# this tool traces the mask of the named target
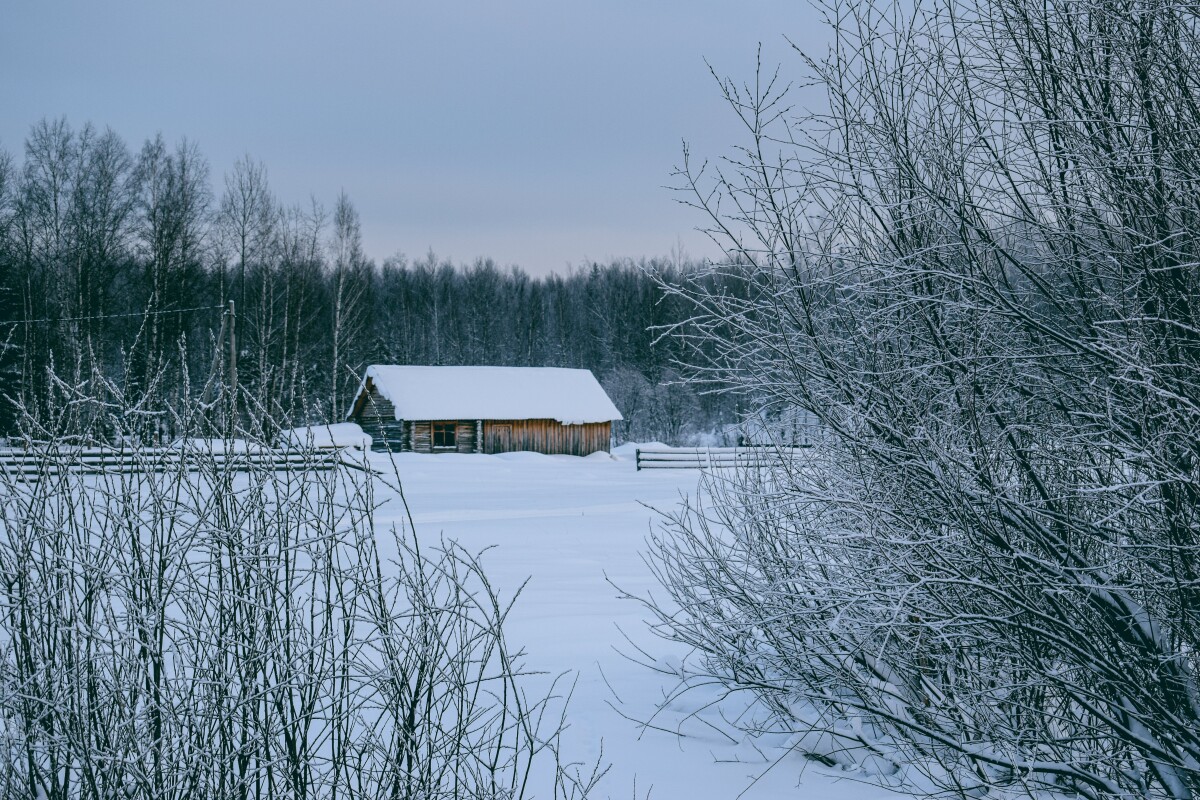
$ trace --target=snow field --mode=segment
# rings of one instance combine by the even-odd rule
[[[369,458],[391,484],[398,476],[421,546],[436,546],[443,537],[473,551],[491,548],[482,561],[491,581],[507,596],[525,584],[505,629],[511,645],[527,650],[526,666],[549,674],[578,673],[563,750],[569,758],[591,762],[601,755],[612,764],[597,797],[674,799],[703,798],[872,800],[896,795],[861,782],[862,772],[844,772],[787,753],[794,736],[776,735],[746,743],[722,718],[745,712],[745,701],[735,697],[714,706],[720,692],[696,693],[671,701],[663,712],[649,719],[677,681],[633,661],[627,655],[652,654],[662,672],[677,670],[687,654],[649,634],[640,605],[620,596],[619,589],[640,597],[655,590],[654,579],[642,558],[644,539],[656,522],[654,508],[667,509],[698,490],[698,470],[635,471],[631,446],[619,448],[614,458],[601,453],[585,458],[519,453],[488,455],[371,454]],[[407,525],[404,507],[394,490],[379,486],[377,525]],[[648,727],[629,719],[650,720]]]

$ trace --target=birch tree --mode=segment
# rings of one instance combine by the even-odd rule
[[[22,312],[13,237],[15,171],[11,154],[0,149],[0,317],[9,323],[0,326],[0,379],[8,389],[0,394],[0,437],[15,432],[16,413],[12,398],[19,396],[21,387],[20,360],[20,325],[13,321],[20,319]]]
[[[276,203],[269,186],[266,169],[262,163],[245,156],[236,162],[231,173],[225,176],[225,190],[221,198],[218,216],[218,225],[226,246],[231,252],[235,261],[236,293],[232,291],[233,281],[221,280],[222,287],[230,286],[230,297],[236,296],[241,306],[248,311],[247,293],[247,270],[263,260],[269,247],[277,221]]]
[[[76,135],[71,195],[67,219],[70,245],[63,273],[64,315],[77,319],[70,330],[77,354],[103,353],[110,338],[103,317],[121,311],[110,303],[118,273],[124,261],[129,259],[134,231],[133,222],[137,191],[132,158],[124,142],[111,130],[100,132],[87,124]],[[114,358],[107,360],[109,370],[120,363]]]
[[[332,326],[331,333],[330,412],[332,420],[339,420],[343,417],[354,374],[361,371],[362,365],[358,360],[363,350],[362,338],[366,333],[370,271],[361,247],[361,232],[358,214],[348,196],[344,192],[339,195],[332,217],[333,232],[330,247]]]
[[[324,296],[322,276],[323,260],[321,244],[326,215],[324,208],[313,199],[308,210],[297,207],[290,208],[283,217],[277,242],[280,267],[282,318],[279,322],[277,360],[272,371],[273,379],[263,391],[279,405],[277,413],[286,418],[303,417],[310,409],[305,407],[306,401],[324,399],[319,394],[317,365],[322,364],[320,342],[309,333],[313,321],[323,315]]]
[[[201,281],[208,243],[211,197],[207,163],[195,145],[183,140],[171,151],[160,135],[145,143],[138,157],[136,170],[140,189],[137,206],[137,241],[144,276],[136,288],[145,316],[130,347],[134,373],[148,381],[150,376],[162,375],[167,361],[173,357],[178,337],[186,328],[186,321],[181,315],[164,312],[192,306],[186,300],[194,295]]]
[[[65,119],[51,121],[44,119],[32,127],[25,142],[23,162],[15,206],[14,235],[17,266],[21,276],[22,317],[26,319],[60,316],[61,291],[60,268],[67,255],[67,220],[72,172],[73,133]],[[19,333],[23,352],[22,374],[25,382],[39,373],[41,367],[63,353],[55,347],[56,341],[44,327],[24,325]]]

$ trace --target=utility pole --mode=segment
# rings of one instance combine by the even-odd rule
[[[229,438],[233,438],[236,427],[238,400],[237,344],[236,327],[236,317],[235,300],[229,299],[228,305],[229,355],[230,382],[231,388],[229,426]]]

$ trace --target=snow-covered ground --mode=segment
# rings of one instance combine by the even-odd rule
[[[392,455],[420,541],[434,546],[443,535],[474,551],[494,546],[483,561],[493,582],[508,594],[530,579],[508,622],[509,641],[526,648],[529,668],[579,673],[564,749],[575,759],[594,760],[601,752],[613,764],[598,793],[600,798],[671,800],[687,798],[801,798],[869,800],[896,795],[795,755],[779,758],[782,748],[760,753],[754,746],[730,739],[715,707],[688,717],[698,697],[654,719],[655,728],[641,727],[623,716],[643,717],[651,713],[672,681],[624,657],[632,642],[665,660],[682,655],[648,634],[639,605],[621,598],[612,583],[638,596],[653,589],[653,579],[642,558],[644,538],[656,520],[652,508],[668,508],[698,489],[699,472],[692,470],[636,471],[631,447],[614,458],[601,453],[585,458],[518,453],[494,455]],[[383,490],[381,519],[399,524],[405,516],[399,499]],[[385,455],[370,454],[375,466],[389,473],[393,468]]]

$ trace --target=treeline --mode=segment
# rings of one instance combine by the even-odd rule
[[[272,193],[264,165],[245,157],[214,187],[208,163],[193,142],[169,145],[158,135],[134,151],[116,133],[86,125],[76,131],[64,120],[44,120],[31,128],[21,161],[0,150],[0,387],[0,433],[13,430],[17,407],[49,402],[48,368],[75,385],[103,378],[142,398],[149,418],[185,394],[200,395],[229,380],[227,308],[234,301],[238,384],[273,417],[303,423],[343,418],[362,368],[371,363],[512,365],[582,367],[595,371],[628,419],[617,426],[618,438],[682,440],[714,430],[731,417],[730,401],[674,383],[679,338],[658,339],[661,326],[680,320],[679,300],[663,294],[655,277],[682,281],[691,265],[656,260],[594,264],[564,276],[532,277],[518,268],[501,269],[489,259],[458,267],[429,254],[413,261],[399,254],[377,264],[363,252],[358,213],[344,192],[328,207],[315,199],[304,205],[285,205]]]

